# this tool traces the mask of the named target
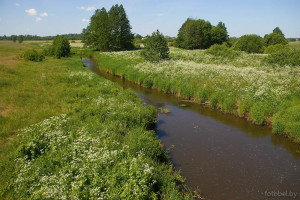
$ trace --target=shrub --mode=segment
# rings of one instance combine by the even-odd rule
[[[234,45],[234,49],[247,52],[248,53],[262,53],[263,45],[263,38],[259,37],[261,36],[256,35],[252,34],[254,35],[245,35],[240,37]]]
[[[217,44],[213,45],[208,49],[205,52],[212,55],[222,57],[233,58],[237,56],[240,53],[230,48],[225,44],[227,43],[223,43],[222,45]]]
[[[278,52],[283,50],[286,51],[290,50],[290,47],[286,45],[280,44],[274,44],[276,45],[271,45],[267,47],[264,51],[265,54],[269,54]]]
[[[24,53],[24,57],[26,60],[38,62],[42,61],[45,57],[44,56],[42,53],[40,53],[37,51],[33,49],[32,50],[28,50]]]
[[[54,47],[53,46],[49,46],[43,49],[43,55],[46,56],[54,56]]]
[[[284,65],[295,66],[300,66],[300,50],[294,49],[287,49],[289,50],[283,49],[281,49],[277,51],[268,55],[269,56],[265,57],[264,61],[269,64],[276,64],[280,66],[286,66]]]
[[[268,34],[264,36],[264,43],[266,47],[271,46],[269,45],[274,45],[279,44],[286,45],[288,43],[286,39],[285,39],[283,35],[275,33],[270,33],[272,34]]]
[[[146,40],[145,44],[145,48],[142,52],[142,56],[147,60],[153,62],[157,62],[164,59],[168,59],[169,57],[169,50],[168,46],[167,41],[163,35],[157,29],[157,31],[152,33],[152,36],[148,37]]]
[[[67,40],[66,36],[56,36],[54,39],[53,44],[54,54],[56,58],[59,58],[68,56],[70,53],[70,45],[68,39]]]

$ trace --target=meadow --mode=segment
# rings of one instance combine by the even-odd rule
[[[157,112],[152,106],[143,106],[142,102],[133,91],[123,89],[118,85],[96,75],[84,68],[79,56],[74,54],[66,58],[57,59],[47,56],[45,60],[41,62],[26,61],[21,57],[25,50],[36,48],[39,52],[42,48],[41,45],[31,42],[19,44],[8,41],[0,42],[0,121],[1,129],[0,136],[1,140],[0,165],[0,193],[1,199],[163,199],[190,199],[189,195],[183,194],[178,183],[182,183],[183,179],[168,160],[168,154],[162,147],[153,129],[156,120]]]
[[[272,126],[274,134],[279,134],[288,137],[296,143],[300,143],[300,70],[299,66],[281,66],[274,64],[268,64],[266,61],[267,54],[250,54],[243,52],[232,53],[227,56],[212,55],[208,50],[184,50],[170,47],[170,59],[156,63],[147,62],[143,58],[140,51],[130,51],[103,53],[93,53],[98,60],[98,64],[101,69],[148,88],[154,88],[166,93],[174,95],[190,101],[207,105],[220,110],[226,113],[243,117],[256,124]]]

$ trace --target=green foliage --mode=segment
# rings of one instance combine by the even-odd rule
[[[203,49],[208,48],[211,44],[211,35],[212,25],[207,21],[200,19],[197,20],[188,18],[181,27],[178,32],[178,34],[176,42],[176,46],[181,48],[188,49]]]
[[[286,135],[291,138],[296,142],[300,143],[300,102],[298,101],[292,101],[290,106],[284,106],[284,107],[280,109],[280,111],[276,113],[272,119],[273,129],[273,133],[282,135]],[[285,134],[282,133],[287,133]]]
[[[17,39],[19,43],[22,43],[24,39],[24,36],[23,35],[19,35]]]
[[[69,56],[71,48],[68,40],[66,37],[62,35],[63,36],[56,36],[53,41],[53,49],[55,57],[58,58]]]
[[[265,54],[270,54],[282,51],[289,51],[290,49],[291,48],[287,45],[279,44],[274,44],[276,45],[271,45],[267,47],[264,51]]]
[[[283,35],[275,33],[270,33],[272,34],[268,34],[264,36],[264,45],[267,47],[271,45],[281,44],[284,45],[288,44],[287,40],[285,39]]]
[[[260,103],[255,103],[251,108],[250,113],[252,121],[256,124],[261,125],[265,124],[266,120],[265,122],[265,109],[264,104],[263,104],[259,102]]]
[[[90,25],[85,29],[84,28],[82,33],[83,37],[82,42],[88,47],[93,48],[97,50],[104,51],[112,51],[129,50],[133,49],[133,42],[134,36],[131,32],[131,27],[125,11],[122,5],[115,4],[107,13],[105,8],[100,9],[102,10],[97,9],[91,19]]]
[[[223,42],[227,42],[228,40],[228,33],[227,33],[225,25],[219,25],[220,26],[213,27],[211,31],[211,44],[222,44]],[[220,24],[222,22],[218,23]],[[225,28],[222,28],[223,27]]]
[[[275,51],[276,52],[272,52],[266,57],[265,57],[264,61],[268,64],[283,66],[287,65],[292,66],[300,66],[300,50],[294,49],[290,49],[282,48]]]
[[[245,35],[240,37],[234,45],[234,49],[247,52],[248,53],[262,53],[263,49],[263,38],[259,37],[261,36],[256,35],[252,34],[254,35]]]
[[[101,78],[82,67],[79,57],[72,56],[62,60],[50,58],[46,62],[35,64],[25,63],[27,72],[35,71],[28,79],[32,81],[33,75],[44,80],[25,88],[44,95],[47,84],[51,84],[49,97],[41,98],[40,102],[36,102],[35,97],[28,102],[34,101],[35,107],[45,101],[53,102],[57,106],[44,106],[54,109],[59,106],[67,108],[57,110],[45,119],[38,123],[29,126],[19,131],[18,142],[14,144],[15,151],[11,154],[7,162],[1,162],[1,174],[5,175],[6,179],[1,179],[1,198],[16,199],[140,199],[190,199],[188,195],[183,196],[177,183],[181,180],[180,176],[175,177],[172,166],[168,162],[166,153],[161,146],[156,134],[151,130],[156,120],[157,112],[152,106],[143,106],[142,102],[135,93],[129,90],[123,90],[119,85]],[[30,113],[39,112],[32,108]],[[23,81],[20,86],[24,88]],[[56,98],[51,98],[54,94]]]
[[[38,62],[42,61],[45,57],[44,57],[43,53],[41,53],[33,49],[29,50],[28,50],[24,53],[24,57],[26,60]]]
[[[210,47],[210,48],[205,51],[208,54],[210,54],[218,57],[235,58],[238,54],[239,56],[239,52],[236,51],[228,47],[226,43],[221,44],[223,45],[215,44]]]
[[[167,41],[163,35],[164,34],[160,33],[158,30],[155,32],[153,32],[151,36],[146,38],[144,51],[143,49],[142,54],[142,56],[147,60],[153,62],[157,62],[164,59],[168,59],[169,57],[169,50],[168,46]]]
[[[17,36],[16,35],[12,35],[11,38],[12,41],[15,42],[17,41]]]
[[[273,33],[279,34],[283,36],[284,38],[284,35],[280,28],[278,27],[276,27],[273,31]]]

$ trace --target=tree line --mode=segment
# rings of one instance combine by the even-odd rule
[[[55,40],[53,39],[57,36],[45,36],[29,35],[13,35],[9,36],[3,35],[5,36],[0,36],[0,40],[8,40],[17,41],[18,36],[19,37],[23,37],[23,40],[27,41],[31,41],[46,40]],[[72,33],[70,34],[64,34],[68,40],[81,40],[82,38],[81,32],[80,34],[76,34]]]

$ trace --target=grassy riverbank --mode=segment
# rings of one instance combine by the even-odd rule
[[[130,90],[124,90],[116,84],[99,77],[83,68],[79,56],[75,55],[62,59],[48,57],[42,62],[35,62],[25,61],[17,55],[34,46],[39,49],[40,45],[24,44],[17,44],[10,42],[0,42],[0,64],[1,86],[0,90],[1,160],[0,197],[4,199],[92,199],[104,198],[119,199],[148,199],[157,198],[175,199],[190,198],[181,194],[177,181],[183,180],[172,168],[171,164],[167,162],[167,155],[161,147],[160,142],[157,138],[155,132],[151,130],[156,119],[156,110],[150,106],[143,107],[141,100]]]
[[[227,113],[233,114],[246,118],[256,124],[273,126],[273,133],[284,135],[299,143],[300,139],[300,71],[299,65],[295,67],[289,66],[282,67],[276,66],[270,66],[264,63],[265,54],[247,54],[241,51],[236,57],[221,57],[211,55],[202,50],[184,50],[173,48],[170,49],[171,60],[155,63],[146,62],[140,55],[140,51],[103,53],[94,53],[98,59],[100,68],[109,72],[127,79],[145,87],[156,88],[166,93],[170,93],[199,103],[204,103]]]

